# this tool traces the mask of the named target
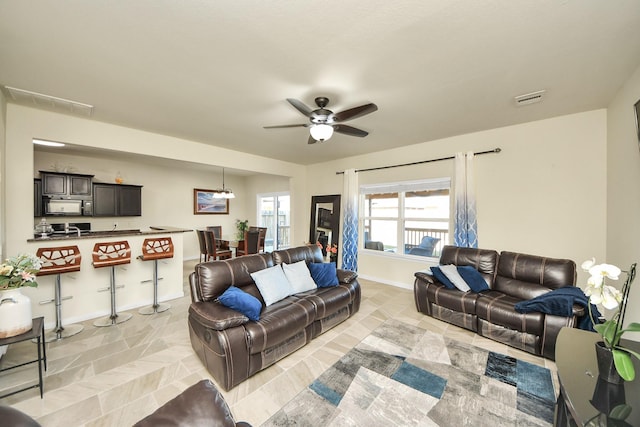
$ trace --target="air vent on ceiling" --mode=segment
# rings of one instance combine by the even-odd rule
[[[546,91],[544,90],[534,92],[530,93],[516,96],[514,98],[517,106],[521,106],[528,105],[540,102],[543,100],[544,95]]]
[[[65,99],[16,88],[5,86],[7,94],[12,100],[19,104],[41,108],[51,109],[62,112],[78,115],[87,116],[91,116],[93,110],[93,106],[75,101]]]

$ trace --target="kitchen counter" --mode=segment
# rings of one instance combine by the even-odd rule
[[[131,229],[127,230],[99,231],[81,231],[80,237],[76,231],[70,231],[66,233],[62,232],[55,232],[45,237],[35,237],[26,241],[31,242],[56,241],[62,240],[66,241],[76,239],[102,238],[106,238],[128,236],[151,235],[190,232],[194,230],[167,226],[151,226],[149,230]]]

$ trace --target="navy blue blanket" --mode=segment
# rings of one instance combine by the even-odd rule
[[[568,286],[552,290],[552,291],[526,301],[522,301],[515,304],[515,310],[520,313],[539,312],[554,315],[568,317],[573,316],[573,305],[576,304],[588,310],[590,304],[592,315],[597,324],[600,313],[595,305],[589,303],[589,299],[584,293],[581,288],[574,286]],[[587,311],[585,315],[578,319],[578,328],[585,330],[594,331],[591,319]]]

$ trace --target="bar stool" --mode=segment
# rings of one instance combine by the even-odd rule
[[[158,303],[158,281],[162,278],[158,278],[158,259],[164,259],[173,258],[174,254],[174,246],[170,237],[163,237],[161,238],[149,238],[144,240],[142,248],[143,253],[137,258],[143,261],[153,261],[154,265],[153,274],[153,305],[141,308],[137,311],[142,315],[149,315],[162,312],[169,309],[170,305],[166,303]],[[152,280],[146,280],[141,283],[149,282]]]
[[[98,290],[99,292],[109,290],[111,295],[111,312],[110,316],[94,321],[93,325],[97,327],[106,327],[125,322],[131,318],[132,314],[128,313],[116,314],[116,288],[123,288],[124,285],[116,286],[115,273],[115,268],[117,265],[128,264],[131,260],[131,251],[127,241],[119,241],[115,242],[97,243],[94,246],[92,256],[94,268],[111,267],[110,282],[110,286]]]
[[[49,342],[59,340],[70,337],[79,333],[85,328],[82,325],[74,324],[63,327],[62,322],[61,308],[63,300],[73,299],[72,296],[61,297],[61,274],[80,271],[81,265],[81,255],[78,246],[67,246],[44,248],[39,248],[35,254],[42,261],[42,267],[36,276],[42,276],[55,274],[55,288],[53,300],[40,301],[41,304],[55,303],[56,327],[51,331],[46,333],[44,338],[45,342]]]

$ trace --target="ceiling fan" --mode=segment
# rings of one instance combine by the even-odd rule
[[[325,108],[329,103],[329,99],[325,97],[316,97],[315,102],[319,108],[313,110],[299,100],[287,98],[287,101],[300,112],[309,118],[309,123],[288,125],[265,126],[264,129],[279,128],[302,127],[309,127],[310,133],[308,144],[313,144],[317,142],[323,142],[332,137],[334,131],[340,133],[351,136],[364,137],[368,135],[369,132],[341,123],[377,111],[378,107],[372,103],[366,104],[339,112],[335,113]]]

